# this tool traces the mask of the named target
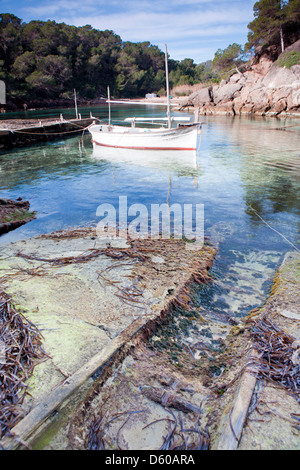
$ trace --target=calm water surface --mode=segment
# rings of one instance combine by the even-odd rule
[[[164,158],[164,153],[149,156],[149,161],[131,152],[126,154],[107,150],[93,151],[90,135],[63,140],[0,154],[0,196],[14,199],[20,197],[30,201],[31,209],[38,212],[37,219],[0,238],[2,244],[70,227],[94,224],[100,221],[95,212],[101,203],[111,203],[118,207],[119,196],[127,196],[128,204],[143,203],[149,208],[154,203],[204,204],[205,218],[205,234],[219,247],[218,255],[212,273],[217,282],[198,291],[199,298],[207,310],[220,315],[225,312],[232,316],[243,316],[252,308],[262,303],[265,299],[276,269],[287,252],[299,247],[300,212],[299,195],[300,157],[300,120],[255,119],[218,117],[202,117],[203,125],[200,149],[196,156],[174,153]],[[150,115],[159,116],[163,108],[151,107],[146,109],[132,106],[128,108],[112,106],[112,117],[117,120],[127,116]],[[107,110],[103,108],[92,108],[93,115],[106,119]],[[82,117],[89,116],[90,108],[80,109]],[[73,112],[64,110],[65,116]],[[51,114],[59,115],[60,110]]]

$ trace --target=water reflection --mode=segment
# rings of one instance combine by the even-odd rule
[[[236,160],[239,170],[241,185],[245,191],[246,212],[251,218],[253,222],[257,222],[257,218],[251,208],[255,209],[258,214],[263,217],[281,212],[300,214],[299,193],[300,159],[300,125],[299,120],[290,120],[286,121],[257,119],[226,119],[217,121],[218,125],[218,136],[213,145],[213,152],[219,167],[229,164],[232,169],[232,162]],[[208,125],[215,127],[215,122],[208,121]]]
[[[20,185],[29,185],[44,179],[54,179],[60,177],[64,177],[68,178],[82,173],[90,155],[92,150],[92,146],[89,138],[85,135],[84,139],[78,138],[74,138],[66,140],[61,140],[45,144],[37,145],[27,148],[4,152],[0,156],[0,189],[12,189]],[[105,161],[101,164],[105,168]],[[96,168],[100,171],[101,165]]]
[[[92,157],[101,161],[107,161],[115,163],[123,163],[140,166],[146,168],[152,168],[159,170],[175,173],[180,176],[197,176],[200,168],[199,162],[198,164],[199,154],[195,151],[174,151],[166,150],[162,151],[156,150],[138,150],[102,147],[97,145],[95,145],[93,149]]]

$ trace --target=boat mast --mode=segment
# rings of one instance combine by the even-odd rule
[[[78,113],[77,102],[76,89],[74,89],[74,101],[75,107],[76,119],[78,119]]]
[[[167,49],[167,45],[165,45],[165,63],[166,79],[166,83],[167,101],[167,108],[168,126],[169,130],[171,128],[171,124],[170,105],[170,95],[169,86],[168,67],[168,58]]]
[[[111,112],[110,97],[110,89],[108,85],[107,88],[108,99],[109,109],[109,115],[108,124],[110,127],[111,121]]]

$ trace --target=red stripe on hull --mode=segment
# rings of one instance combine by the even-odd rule
[[[93,143],[100,146],[112,148],[130,149],[135,150],[180,150],[185,151],[189,150],[192,151],[196,150],[196,148],[192,148],[174,147],[137,147],[129,146],[131,147],[125,146],[120,146],[104,144],[99,143],[93,140]]]

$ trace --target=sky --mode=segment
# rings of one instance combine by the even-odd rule
[[[167,44],[168,52],[171,59],[180,60],[191,58],[196,63],[212,60],[216,51],[222,49],[235,42],[243,46],[247,41],[248,30],[247,26],[253,18],[253,6],[256,0],[108,0],[0,0],[0,13],[13,13],[27,23],[32,20],[54,20],[59,23],[63,22],[70,25],[81,26],[88,24],[99,30],[111,30],[120,36],[123,41],[140,42],[147,41],[163,50]]]

